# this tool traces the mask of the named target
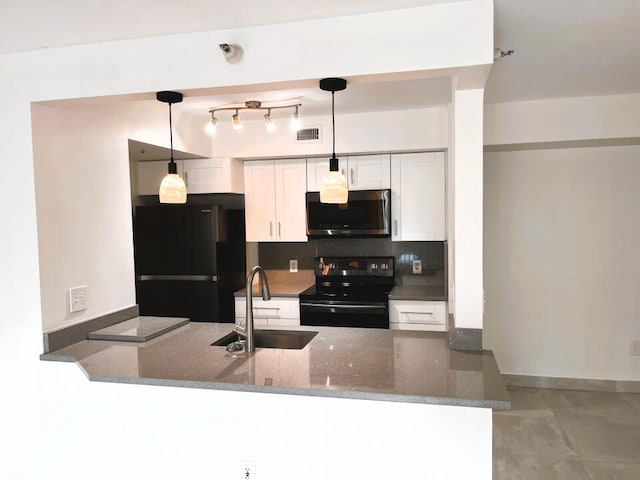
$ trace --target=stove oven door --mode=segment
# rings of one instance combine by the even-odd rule
[[[314,300],[306,300],[300,299],[300,324],[308,326],[362,327],[369,328],[389,328],[389,319],[388,302],[384,301],[376,302],[369,301],[365,303],[354,301]]]

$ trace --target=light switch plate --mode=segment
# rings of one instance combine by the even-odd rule
[[[293,259],[289,260],[289,270],[291,273],[295,273],[298,272],[298,260],[296,259]]]
[[[630,355],[640,355],[640,341],[631,341],[630,348]]]
[[[414,260],[412,263],[412,273],[415,274],[421,274],[422,272],[422,261],[420,260]]]

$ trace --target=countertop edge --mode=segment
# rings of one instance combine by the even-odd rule
[[[230,391],[253,393],[261,393],[333,398],[380,401],[390,402],[462,407],[487,408],[494,410],[509,410],[511,406],[511,401],[465,399],[461,398],[408,395],[359,391],[323,390],[288,387],[278,387],[189,380],[180,380],[153,378],[139,378],[112,376],[93,376],[87,375],[90,381],[110,383],[135,384],[153,386]]]
[[[426,285],[396,285],[391,291],[388,296],[389,300],[427,301],[448,301],[446,286]]]

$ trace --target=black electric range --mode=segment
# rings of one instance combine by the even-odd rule
[[[329,257],[315,257],[314,265],[315,285],[300,293],[300,325],[350,327],[389,328],[388,294],[395,284],[394,273],[394,257]]]

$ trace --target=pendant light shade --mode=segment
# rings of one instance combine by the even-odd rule
[[[170,161],[168,165],[168,173],[162,180],[159,190],[159,203],[182,204],[186,203],[187,196],[187,192],[185,183],[181,176],[177,173],[177,165],[174,160],[173,155],[172,122],[171,104],[182,102],[183,95],[177,92],[163,91],[156,94],[157,100],[169,104],[170,147]]]
[[[339,78],[325,78],[320,81],[320,88],[325,91],[331,91],[332,95],[332,143],[333,145],[329,171],[322,180],[320,192],[320,203],[345,204],[348,200],[348,189],[346,179],[339,169],[338,160],[335,155],[335,114],[334,101],[335,91],[340,91],[346,89],[346,80]]]
[[[329,171],[322,180],[320,194],[320,203],[339,204],[346,204],[348,201],[348,192],[346,178],[340,171]]]

